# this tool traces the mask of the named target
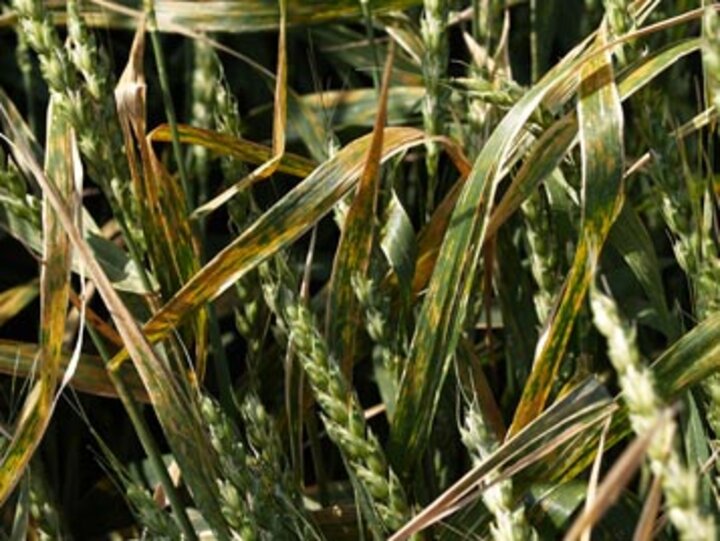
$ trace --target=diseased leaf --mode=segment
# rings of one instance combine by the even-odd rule
[[[571,268],[559,299],[539,340],[531,373],[526,383],[509,432],[512,435],[541,413],[546,403],[568,342],[575,318],[580,310],[609,230],[623,202],[622,180],[624,170],[623,115],[619,94],[615,83],[609,51],[593,56],[582,66],[578,112],[578,119],[582,158],[582,215],[580,237]],[[603,47],[606,39],[600,34],[598,46]]]
[[[33,383],[24,404],[11,441],[3,456],[0,465],[0,503],[4,503],[22,477],[26,467],[40,442],[50,421],[55,403],[55,394],[60,375],[60,360],[68,308],[72,254],[70,242],[56,211],[46,199],[43,214],[43,261],[40,280],[41,314],[40,351],[38,377]],[[79,156],[72,130],[68,124],[55,97],[51,97],[48,112],[47,140],[45,162],[45,170],[63,203],[73,212],[77,211],[79,198],[75,190],[76,169],[79,165]]]
[[[187,198],[182,185],[174,180],[156,156],[146,134],[146,86],[143,65],[143,51],[140,47],[132,57],[115,91],[119,118],[135,195],[142,203],[139,207],[139,217],[147,243],[147,250],[154,274],[158,279],[162,298],[170,298],[200,267],[199,245],[188,219]],[[192,324],[184,329],[182,335],[185,344],[195,344],[194,368],[196,373],[194,379],[202,382],[205,370],[207,335],[207,317],[205,311],[198,311],[192,319]]]
[[[352,370],[354,363],[357,333],[362,319],[359,303],[353,287],[353,277],[358,276],[365,279],[369,268],[374,236],[377,200],[380,183],[380,165],[382,153],[384,130],[387,114],[387,102],[394,50],[391,48],[385,67],[379,99],[379,107],[370,145],[355,195],[342,227],[341,237],[334,260],[327,306],[326,325],[330,350],[340,364],[343,375],[348,382],[352,382]]]
[[[80,392],[111,398],[117,398],[117,393],[108,376],[101,357],[90,355],[82,355],[70,384],[71,387]],[[40,349],[37,344],[18,342],[7,340],[0,340],[0,373],[15,377],[27,377],[34,372]],[[147,394],[133,367],[129,364],[122,367],[121,376],[134,397],[140,402],[149,403]],[[59,368],[59,378],[62,376],[70,361],[70,356],[64,352],[60,355]]]
[[[553,123],[537,140],[527,154],[520,169],[514,176],[502,199],[493,211],[488,226],[486,238],[493,238],[497,231],[547,176],[558,166],[577,141],[577,113],[572,112]],[[413,291],[417,293],[425,287],[430,277],[454,206],[461,189],[461,184],[456,183],[433,214],[430,221],[421,232],[418,239],[419,253],[413,285]],[[644,58],[636,65],[628,68],[618,86],[622,101],[629,98],[682,58],[698,50],[700,46],[700,39],[694,38],[674,44],[659,52]],[[520,156],[515,155],[504,164],[504,171],[508,172]],[[698,127],[706,124],[702,119],[698,119]]]
[[[181,142],[193,145],[199,145],[221,155],[229,155],[252,164],[261,164],[268,161],[272,158],[272,149],[257,143],[208,130],[191,126],[179,125],[178,130]],[[304,177],[311,173],[317,164],[311,160],[291,153],[284,153],[278,165],[277,171],[299,177]],[[148,135],[149,141],[170,142],[171,138],[169,125],[163,124],[151,131]]]
[[[332,208],[354,185],[360,173],[372,136],[364,136],[343,148],[334,156],[319,166],[314,171],[263,214],[237,238],[210,261],[146,324],[144,331],[149,340],[153,342],[166,337],[180,321],[194,310],[220,295],[244,274],[272,255],[298,238],[329,212]],[[422,144],[424,137],[421,131],[410,128],[385,128],[382,160],[386,160],[408,148]],[[113,358],[113,365],[118,366],[127,356],[127,352],[121,351]]]
[[[36,298],[39,292],[38,281],[34,279],[27,283],[16,286],[0,293],[0,327],[19,313]]]
[[[653,362],[652,370],[657,392],[664,403],[673,403],[686,391],[720,368],[720,312],[705,320],[684,335]],[[582,473],[594,458],[597,447],[598,431],[590,431],[587,438],[565,447],[535,468],[530,468],[526,476],[522,475],[518,484],[523,487],[530,479],[536,479],[540,476],[548,482],[562,482],[575,478]],[[612,425],[608,435],[607,450],[632,433],[621,395],[614,400],[622,408],[613,418]]]
[[[15,146],[15,159],[24,167],[40,186],[48,201],[47,207],[53,209],[69,238],[110,313],[119,333],[129,350],[130,355],[147,392],[174,456],[183,472],[183,477],[191,492],[194,500],[217,537],[224,539],[229,539],[219,503],[218,487],[215,482],[219,468],[218,459],[211,445],[205,428],[202,422],[196,395],[189,392],[184,380],[176,375],[151,347],[132,315],[115,290],[74,223],[73,218],[58,190],[48,180],[29,152]],[[135,38],[142,39],[143,33],[141,28]],[[132,54],[136,55],[139,48],[135,43]],[[7,117],[3,108],[0,104],[0,114]]]
[[[392,461],[408,471],[419,456],[429,434],[441,387],[460,333],[463,327],[476,271],[497,186],[503,175],[503,166],[526,122],[551,89],[570,73],[573,62],[561,65],[529,91],[503,119],[483,148],[475,163],[454,207],[438,257],[415,329],[406,370],[403,374],[391,433],[390,450]]]

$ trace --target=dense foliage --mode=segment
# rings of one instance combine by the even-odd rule
[[[696,0],[395,0],[67,1],[13,0],[0,5],[0,436],[2,539],[366,539],[715,539],[719,514],[716,448],[720,427],[720,184],[717,179],[717,109],[720,105],[720,5]]]

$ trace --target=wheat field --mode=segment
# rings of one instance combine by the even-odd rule
[[[720,106],[720,5],[707,0],[69,0],[13,0],[0,3],[0,539],[441,540],[710,540],[718,538],[720,478],[720,194],[717,111]]]

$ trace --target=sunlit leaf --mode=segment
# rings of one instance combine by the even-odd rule
[[[578,112],[578,119],[582,156],[582,170],[583,182],[581,231],[572,266],[565,282],[562,293],[539,340],[531,373],[526,383],[509,432],[515,433],[541,412],[546,403],[568,342],[575,318],[580,310],[604,243],[622,203],[622,180],[624,171],[623,116],[619,93],[615,84],[610,55],[606,52],[591,58],[582,68]],[[597,45],[602,46],[605,41],[601,38]]]
[[[412,460],[418,458],[429,434],[440,390],[453,352],[464,323],[476,271],[497,186],[502,177],[502,167],[525,123],[550,90],[568,73],[571,65],[561,64],[559,68],[530,90],[504,118],[484,146],[455,204],[449,224],[417,323],[406,368],[403,374],[391,436],[391,459],[405,468],[411,468]]]
[[[189,144],[202,146],[221,155],[227,155],[252,164],[261,164],[268,161],[272,158],[272,149],[257,143],[208,130],[179,124],[178,129],[181,142]],[[299,177],[307,176],[317,165],[312,160],[290,153],[285,153],[280,160],[277,171]],[[170,142],[171,138],[169,125],[163,124],[152,130],[148,136],[151,141]]]
[[[64,227],[55,210],[46,198],[43,215],[43,263],[40,280],[41,316],[40,351],[37,380],[33,382],[24,404],[11,441],[3,456],[0,466],[0,502],[5,502],[21,478],[50,421],[54,406],[56,389],[60,374],[60,362],[69,297],[72,254],[70,242]],[[74,212],[78,207],[76,188],[76,169],[79,165],[79,156],[72,131],[56,99],[51,99],[48,112],[47,140],[45,162],[45,170],[63,203]]]
[[[38,281],[34,280],[27,283],[19,285],[0,293],[0,326],[3,325],[18,314],[36,298],[39,292]]]

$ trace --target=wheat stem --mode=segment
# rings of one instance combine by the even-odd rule
[[[446,0],[425,0],[423,16],[421,22],[421,32],[425,47],[423,62],[423,73],[425,88],[425,94],[422,105],[424,128],[428,135],[438,135],[443,133],[442,101],[446,93],[442,87],[442,80],[447,70],[448,52],[447,32],[448,4]],[[435,207],[435,198],[438,182],[439,148],[436,143],[431,142],[426,145],[426,163],[428,179],[426,205],[425,214],[429,215]]]
[[[635,339],[635,331],[619,314],[616,302],[593,287],[591,291],[591,304],[596,327],[606,337],[608,344],[608,355],[617,372],[633,430],[639,435],[644,435],[655,426],[664,406],[655,389],[655,384],[651,370],[641,362]],[[675,422],[665,422],[654,435],[648,449],[648,456],[653,473],[661,478],[669,519],[678,531],[680,538],[686,540],[715,539],[715,524],[712,516],[703,514],[700,509],[698,480],[695,472],[682,463],[679,453],[673,445]]]
[[[483,501],[494,517],[494,521],[490,528],[492,538],[496,541],[521,541],[537,539],[537,534],[527,521],[523,504],[514,505],[513,498],[513,484],[511,479],[495,482],[483,492]],[[469,452],[474,464],[478,464],[497,449],[499,443],[491,428],[487,424],[477,401],[473,400],[469,403],[464,423],[460,430],[463,443]]]
[[[347,464],[373,504],[374,510],[381,523],[389,532],[397,529],[408,519],[409,511],[400,481],[389,466],[379,442],[367,426],[357,397],[349,388],[336,362],[331,359],[326,342],[321,335],[308,308],[287,289],[280,289],[276,296],[278,309],[291,333],[291,340],[307,375],[315,397],[323,412],[323,419],[328,435],[341,451]]]

